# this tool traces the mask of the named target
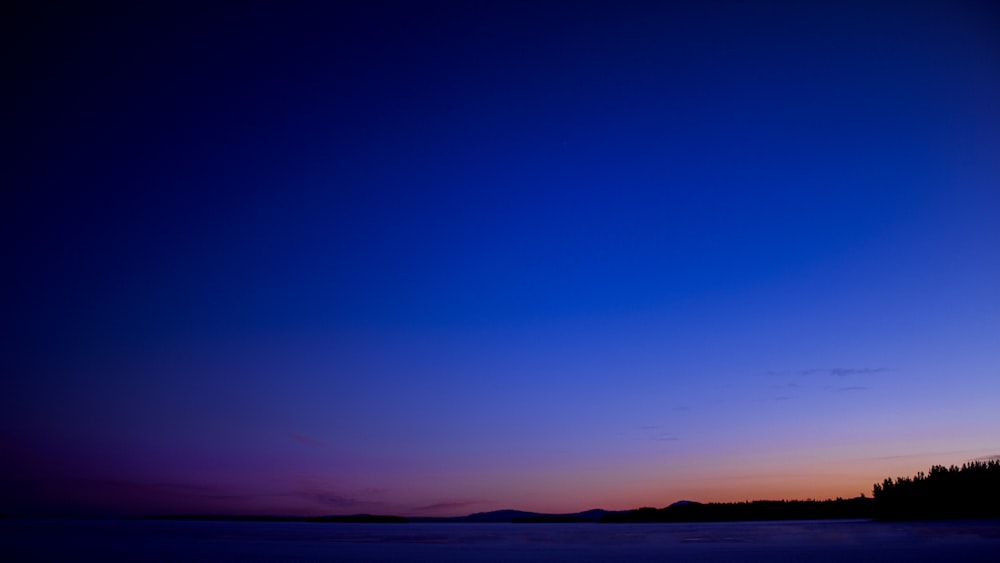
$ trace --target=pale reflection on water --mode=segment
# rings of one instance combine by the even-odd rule
[[[472,561],[668,561],[852,561],[951,561],[967,557],[1000,562],[1000,520],[900,523],[840,521],[647,524],[357,524],[236,522],[204,522],[0,519],[0,561],[314,561],[405,562]]]

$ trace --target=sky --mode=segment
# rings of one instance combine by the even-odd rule
[[[387,514],[445,516],[508,508],[548,512],[664,506],[679,501],[855,497],[888,477],[1000,455],[1000,11],[992,2],[313,2],[26,4],[4,8],[3,53],[2,337],[0,411],[0,512],[10,514]]]

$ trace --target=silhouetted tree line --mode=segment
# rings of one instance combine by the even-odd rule
[[[544,514],[510,510],[504,510],[450,518],[408,518],[395,516],[362,514],[343,516],[298,517],[290,516],[183,515],[148,517],[154,519],[195,520],[395,523],[418,522],[479,522],[560,523],[604,522],[609,523],[648,522],[687,522],[783,520],[860,519],[873,518],[891,520],[1000,517],[1000,459],[975,461],[958,466],[933,466],[928,473],[919,472],[915,477],[888,478],[873,487],[873,499],[862,495],[854,499],[754,501],[727,503],[702,503],[682,501],[661,509],[646,507],[618,513],[595,510],[572,514]]]
[[[873,492],[876,503],[875,518],[897,520],[955,518],[1000,517],[1000,460],[966,462],[960,467],[953,465],[947,468],[939,465],[931,467],[928,473],[919,472],[915,477],[897,477],[895,481],[888,478],[881,484],[874,484]]]
[[[646,507],[625,512],[609,513],[601,520],[608,523],[643,522],[700,522],[723,521],[835,519],[869,518],[873,516],[873,500],[863,496],[852,499],[839,499],[822,501],[812,500],[770,501],[764,500],[728,503],[680,503],[660,509]]]
[[[788,501],[758,501],[727,503],[710,503],[682,502],[660,509],[647,507],[624,512],[607,513],[601,522],[687,522],[872,518],[888,520],[903,520],[1000,517],[1000,459],[986,461],[972,461],[959,466],[933,466],[928,473],[919,472],[915,477],[888,478],[873,487],[873,499],[862,496],[852,499]]]

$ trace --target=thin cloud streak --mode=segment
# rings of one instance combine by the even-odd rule
[[[863,375],[869,375],[881,373],[888,371],[888,368],[878,367],[875,368],[867,367],[861,368],[829,368],[809,369],[798,372],[798,374],[806,376],[811,375],[827,375],[835,377],[843,377]]]
[[[326,444],[322,442],[305,436],[294,432],[288,432],[288,434],[291,438],[300,443],[316,447],[325,447]]]
[[[884,367],[867,367],[851,368],[838,367],[834,368],[814,368],[795,370],[770,370],[765,373],[769,376],[783,377],[792,375],[801,377],[814,376],[846,377],[853,376],[872,375],[889,372],[890,370]]]
[[[490,502],[491,501],[477,500],[469,500],[467,501],[462,501],[444,502],[416,507],[412,510],[419,511],[437,511],[458,509],[470,506],[478,505]]]

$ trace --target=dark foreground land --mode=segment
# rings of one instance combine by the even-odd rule
[[[637,562],[670,561],[850,562],[900,561],[927,562],[1000,560],[1000,520],[958,520],[927,522],[819,521],[676,523],[600,525],[583,523],[528,526],[506,523],[472,523],[461,525],[438,523],[378,524],[344,523],[129,520],[37,520],[8,518],[0,521],[0,560],[24,562],[145,561],[153,562],[196,561],[266,562],[275,561],[451,562],[467,561],[572,562],[624,561]]]
[[[189,516],[126,520],[0,518],[0,561],[111,561],[349,561],[386,562],[511,561],[773,561],[852,561],[1000,561],[1000,460],[951,467],[935,466],[926,474],[884,481],[874,487],[874,498],[821,501],[762,501],[735,503],[680,502],[667,507],[615,512],[596,510],[573,514],[551,515],[506,510],[447,519],[430,519],[364,515],[309,518],[270,516]]]
[[[753,501],[721,503],[705,503],[681,501],[662,508],[647,507],[623,511],[592,510],[569,514],[545,514],[513,510],[501,510],[448,518],[410,517],[365,514],[313,517],[200,515],[160,516],[149,519],[192,521],[288,522],[390,524],[413,523],[518,523],[564,524],[573,523],[659,523],[794,520],[868,519],[887,520],[1000,519],[1000,460],[970,462],[960,466],[932,466],[928,473],[920,472],[916,476],[887,479],[873,486],[873,497],[860,496],[854,499]]]

